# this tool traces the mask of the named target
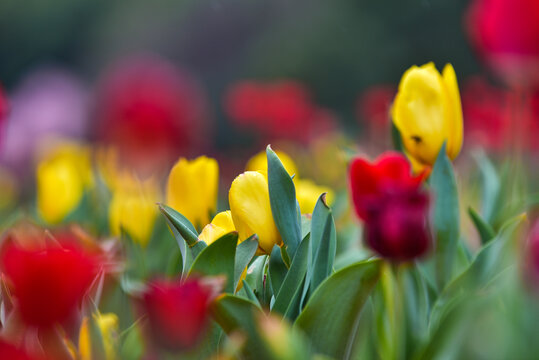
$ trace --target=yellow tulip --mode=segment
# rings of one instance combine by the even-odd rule
[[[424,167],[433,165],[444,142],[447,142],[447,155],[452,159],[456,158],[462,146],[463,134],[463,123],[460,96],[455,72],[451,64],[446,64],[441,75],[432,62],[419,67],[414,66],[407,70],[404,74],[399,85],[399,89],[392,108],[392,115],[393,121],[401,135],[405,151],[416,171]]]
[[[159,201],[159,193],[157,185],[153,179],[142,182],[131,176],[124,174],[119,182],[123,186],[118,186],[113,190],[112,197],[109,207],[109,223],[112,234],[118,236],[123,228],[135,242],[139,243],[143,247],[147,245],[152,233],[157,214],[156,202]]]
[[[42,160],[38,165],[36,174],[37,190],[37,208],[40,215],[43,219],[49,223],[59,223],[71,212],[78,206],[82,199],[85,191],[93,184],[93,176],[91,168],[90,151],[87,147],[71,143],[66,143],[57,147]]]
[[[224,211],[217,214],[214,218],[211,223],[205,226],[199,236],[199,239],[205,242],[209,245],[224,235],[236,230],[234,224],[231,213],[231,211]]]
[[[246,166],[246,171],[260,171],[266,173],[268,168],[266,151],[262,151],[257,154],[251,158],[248,162]],[[281,151],[275,151],[275,152],[281,161],[285,169],[290,176],[297,175],[297,169],[296,165],[290,156],[285,153]]]
[[[173,167],[169,175],[167,187],[167,204],[182,214],[198,228],[200,228],[210,222],[211,213],[215,212],[216,208],[218,187],[218,179],[219,173],[218,164],[216,160],[205,156],[201,156],[191,161],[181,157],[178,162]]]
[[[96,323],[102,339],[106,360],[113,360],[117,358],[116,353],[116,348],[119,325],[118,317],[112,313],[105,314],[101,314],[93,315],[94,320]],[[92,343],[91,332],[89,328],[89,319],[86,317],[83,319],[79,335],[79,352],[81,360],[88,360],[92,359]]]
[[[296,181],[296,196],[300,206],[301,213],[304,214],[312,213],[314,209],[318,199],[322,193],[327,193],[326,198],[328,205],[332,204],[334,195],[332,190],[328,187],[316,185],[313,181],[305,179],[301,179]]]
[[[270,204],[268,184],[266,176],[261,172],[251,171],[247,171],[235,178],[231,186],[229,193],[229,203],[233,221],[241,242],[253,234],[257,234],[259,239],[259,254],[270,254],[274,245],[282,245],[282,240],[273,218]]]

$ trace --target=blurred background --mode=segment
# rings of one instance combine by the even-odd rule
[[[118,147],[121,162],[144,173],[165,173],[179,156],[210,155],[225,163],[221,168],[226,183],[243,168],[246,160],[270,142],[300,158],[301,172],[325,185],[340,186],[344,168],[332,175],[330,168],[315,168],[324,161],[301,161],[315,150],[331,161],[334,156],[315,141],[331,138],[331,146],[359,150],[373,156],[391,147],[389,110],[399,79],[408,67],[433,61],[440,70],[448,61],[456,69],[462,96],[466,137],[464,142],[499,152],[508,126],[509,105],[503,84],[484,67],[470,44],[465,25],[468,0],[343,0],[330,2],[321,0],[215,0],[153,1],[57,0],[51,2],[28,0],[23,7],[17,0],[0,0],[0,85],[6,99],[3,111],[7,114],[0,141],[0,172],[6,177],[22,179],[35,168],[42,144],[57,136]],[[539,101],[535,100],[532,115],[539,113]],[[522,143],[538,148],[532,138]],[[529,126],[538,127],[535,119]]]

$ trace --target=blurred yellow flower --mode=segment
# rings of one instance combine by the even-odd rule
[[[103,348],[105,355],[105,360],[113,360],[117,358],[116,351],[119,323],[117,315],[112,313],[108,313],[106,314],[101,314],[93,315],[94,321],[95,321],[102,338]],[[79,352],[81,360],[90,360],[96,357],[92,357],[92,342],[97,340],[92,338],[92,332],[89,327],[89,321],[88,317],[84,317],[81,326],[79,336]]]
[[[455,72],[451,64],[446,64],[441,75],[432,62],[419,67],[413,66],[405,72],[399,85],[399,89],[392,108],[392,115],[393,121],[401,135],[406,154],[411,161],[415,171],[419,171],[425,166],[432,166],[435,162],[439,151],[444,142],[447,141],[447,155],[453,160],[459,153],[462,145],[463,135],[463,123],[460,96]]]
[[[156,204],[159,200],[159,190],[155,181],[151,178],[143,182],[127,174],[123,174],[116,188],[112,189],[112,198],[109,207],[109,221],[111,233],[116,236],[120,235],[123,228],[132,239],[143,247],[147,245],[152,233],[157,214],[157,208]]]
[[[257,154],[251,158],[248,162],[246,166],[246,171],[261,171],[267,173],[268,166],[267,165],[267,158],[266,151],[262,151]],[[281,161],[285,169],[290,176],[297,175],[297,169],[296,165],[290,156],[285,153],[281,151],[275,151],[275,152]]]
[[[224,211],[217,214],[213,219],[210,224],[206,225],[203,229],[199,236],[199,239],[205,242],[209,245],[224,235],[236,230],[232,218],[231,211]]]
[[[82,199],[85,191],[93,185],[93,176],[91,167],[90,150],[88,147],[73,143],[64,143],[53,149],[38,165],[36,173],[37,191],[37,208],[40,215],[44,220],[50,223],[59,223],[71,212],[78,206]]]
[[[167,204],[182,214],[199,229],[210,222],[210,216],[216,210],[219,173],[218,164],[216,160],[205,156],[201,156],[191,161],[181,157],[170,172],[167,185]]]
[[[326,198],[327,204],[330,205],[332,204],[334,196],[333,192],[330,188],[323,186],[316,185],[313,181],[305,179],[300,179],[296,181],[296,197],[299,203],[300,207],[301,213],[304,214],[312,213],[316,204],[318,199],[322,193],[327,193]]]
[[[280,234],[274,222],[270,204],[268,184],[266,176],[261,172],[251,171],[247,171],[235,178],[231,186],[229,193],[229,203],[233,221],[236,228],[241,242],[253,234],[257,234],[259,239],[259,254],[265,253],[270,254],[274,244],[279,246],[283,243]]]

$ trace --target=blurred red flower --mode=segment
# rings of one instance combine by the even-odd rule
[[[475,0],[469,8],[466,21],[467,29],[472,41],[487,64],[500,74],[509,84],[528,87],[539,87],[539,1],[535,0]]]
[[[480,77],[472,77],[463,83],[461,94],[465,132],[465,146],[481,146],[492,151],[504,151],[509,143],[515,119],[512,97],[517,96],[508,90],[491,85],[484,79]],[[529,150],[537,149],[539,145],[535,139],[539,130],[539,92],[535,92],[526,99],[526,113],[518,115],[518,120],[525,131],[518,138],[519,145]]]
[[[358,98],[356,106],[356,115],[359,120],[365,123],[372,134],[384,134],[388,136],[391,123],[390,116],[390,108],[397,91],[393,85],[378,85],[370,88],[363,92]]]
[[[10,241],[3,250],[1,258],[1,269],[9,281],[22,320],[28,325],[44,328],[49,327],[57,323],[61,324],[67,321],[76,311],[99,270],[99,264],[95,257],[76,247],[63,247],[58,244],[37,248],[28,249],[19,247]]]
[[[389,152],[381,155],[373,164],[361,158],[356,158],[350,163],[349,176],[352,200],[358,217],[365,222],[365,236],[367,244],[382,256],[396,260],[407,260],[422,255],[430,246],[430,234],[428,224],[428,217],[429,199],[427,194],[422,191],[421,186],[423,175],[413,176],[409,162],[402,154]]]
[[[290,80],[283,80],[265,84],[265,83],[253,81],[246,81],[240,82],[230,87],[225,95],[224,104],[225,112],[238,127],[253,130],[260,134],[265,142],[275,139],[288,139],[303,142],[307,141],[316,134],[315,132],[322,129],[327,130],[333,126],[334,120],[331,114],[326,110],[317,106],[313,102],[307,88],[298,82]]]
[[[211,297],[211,291],[199,279],[191,278],[183,282],[175,281],[155,281],[150,283],[148,291],[144,294],[144,308],[148,317],[150,334],[156,344],[166,349],[173,351],[185,350],[194,347],[201,339],[208,324],[209,318],[209,304]]]
[[[38,359],[29,355],[23,350],[14,345],[10,344],[11,343],[6,342],[0,338],[0,359],[13,360],[36,360]]]
[[[180,152],[185,152],[200,144],[205,111],[206,102],[200,87],[191,76],[178,70],[171,64],[160,58],[148,56],[129,58],[119,62],[106,73],[99,92],[97,105],[98,115],[97,134],[100,141],[118,148],[121,157],[133,165],[161,165],[176,159]]]

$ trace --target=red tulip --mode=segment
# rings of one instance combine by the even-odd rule
[[[0,359],[13,360],[37,360],[37,358],[33,357],[28,354],[23,350],[1,339],[0,340]]]
[[[122,61],[108,71],[101,86],[97,104],[98,116],[98,136],[100,141],[114,146],[119,149],[121,157],[134,165],[145,164],[155,165],[156,160],[165,163],[176,158],[180,152],[184,152],[199,144],[203,127],[205,99],[198,85],[188,74],[180,72],[167,62],[161,59],[147,56],[129,59]]]
[[[253,81],[246,81],[233,85],[226,93],[224,103],[225,111],[235,124],[241,127],[256,131],[267,141],[274,139],[290,139],[303,142],[308,140],[319,128],[327,128],[328,123],[333,122],[333,118],[328,116],[328,112],[314,104],[307,88],[298,82],[286,80],[266,84]]]
[[[372,164],[361,158],[354,159],[350,166],[350,185],[353,203],[357,214],[365,223],[365,235],[367,244],[382,256],[396,260],[407,260],[422,255],[430,247],[430,235],[427,218],[428,214],[429,198],[420,187],[423,176],[412,176],[411,171],[411,166],[403,155],[396,153],[385,153]]]
[[[209,304],[211,296],[211,290],[202,284],[199,279],[189,279],[184,282],[174,281],[155,281],[149,285],[149,289],[144,296],[144,307],[148,318],[150,334],[156,344],[168,350],[175,351],[193,348],[201,339],[207,326],[209,318]]]
[[[1,267],[10,284],[14,298],[22,319],[27,325],[46,328],[58,323],[63,324],[76,312],[83,298],[93,281],[99,269],[95,257],[76,247],[48,246],[41,248],[27,249],[19,247],[13,243],[9,243],[4,250],[1,259]]]
[[[498,72],[510,83],[522,86],[539,86],[539,2],[535,0],[475,0],[469,10],[467,20],[467,28],[473,42],[486,62]]]

